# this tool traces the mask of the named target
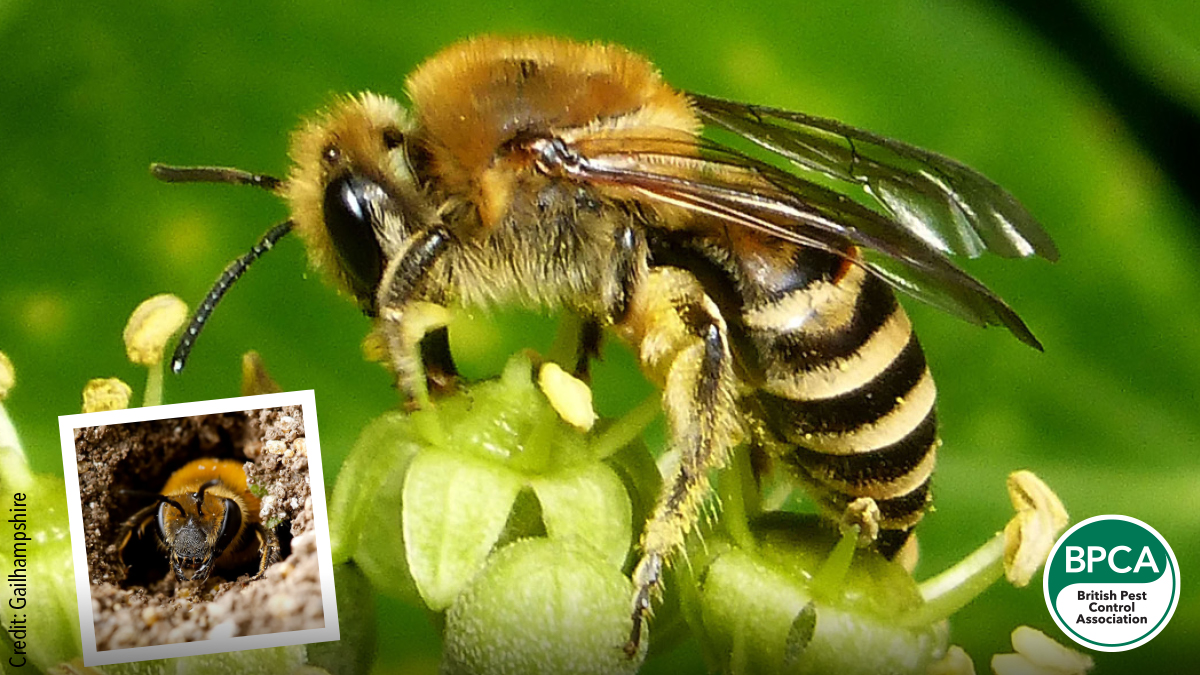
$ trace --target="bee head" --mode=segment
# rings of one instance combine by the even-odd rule
[[[195,492],[178,495],[178,499],[162,498],[156,520],[160,536],[167,546],[172,568],[178,581],[194,580],[205,581],[211,573],[214,563],[242,530],[242,510],[234,500],[206,492],[219,482],[215,479],[204,484]]]
[[[405,245],[412,233],[436,221],[437,214],[415,177],[413,164],[423,167],[429,163],[428,154],[411,136],[413,126],[403,108],[393,99],[368,93],[338,101],[327,113],[302,126],[293,136],[291,155],[294,164],[286,180],[233,168],[151,165],[152,175],[166,182],[214,182],[254,186],[274,192],[288,201],[292,217],[270,229],[248,252],[229,265],[196,310],[171,359],[171,371],[180,373],[200,332],[227,291],[256,260],[294,229],[304,240],[312,265],[327,274],[336,286],[354,296],[364,311],[374,315],[376,293],[386,266]]]
[[[417,154],[409,136],[412,126],[403,108],[394,100],[369,93],[339,101],[328,113],[304,126],[294,135],[291,154],[294,166],[282,190],[290,206],[296,230],[305,241],[313,265],[327,272],[338,286],[352,294],[366,311],[373,313],[376,293],[386,266],[413,233],[428,221],[430,211],[412,170],[412,155]]]

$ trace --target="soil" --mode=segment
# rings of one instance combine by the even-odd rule
[[[276,408],[77,429],[75,439],[97,650],[105,650],[324,627],[304,426],[299,405]],[[163,551],[156,545],[152,524],[141,538],[134,536],[123,552],[129,570],[120,567],[116,539],[121,524],[150,502],[171,473],[189,461],[201,457],[244,459],[251,490],[262,497],[261,522],[274,527],[280,540],[282,561],[271,566],[260,580],[249,581],[257,567],[257,559],[247,570],[215,571],[206,583],[177,582]]]

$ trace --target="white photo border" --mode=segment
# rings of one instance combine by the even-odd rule
[[[182,657],[340,640],[332,558],[314,390],[290,392],[60,416],[59,423],[84,664],[89,667],[146,660]],[[74,430],[80,428],[222,413],[250,411],[298,404],[302,409],[308,460],[324,621],[324,627],[319,628],[131,648],[97,651],[75,444]]]

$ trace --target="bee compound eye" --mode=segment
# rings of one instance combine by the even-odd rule
[[[218,540],[213,556],[218,556],[231,544],[242,528],[242,514],[238,504],[229,498],[223,499],[224,512],[220,526]]]
[[[383,254],[375,232],[374,221],[380,205],[386,198],[386,194],[376,182],[353,173],[344,173],[330,181],[326,187],[323,204],[324,220],[338,258],[356,296],[362,301],[371,302],[383,270]]]
[[[167,532],[168,532],[166,519],[167,517],[166,509],[171,508],[169,504],[165,502],[160,502],[155,519],[155,526],[160,537],[163,541],[167,541]]]

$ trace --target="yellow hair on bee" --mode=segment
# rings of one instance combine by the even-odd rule
[[[357,96],[341,98],[322,114],[304,124],[293,136],[291,147],[292,171],[281,189],[284,197],[290,204],[295,230],[304,241],[312,266],[328,274],[342,290],[350,292],[351,288],[345,267],[338,259],[323,213],[323,203],[331,172],[350,167],[385,185],[394,185],[394,177],[385,168],[407,174],[407,165],[402,161],[392,161],[384,141],[384,130],[391,129],[405,134],[409,129],[408,115],[394,99],[366,92]],[[337,147],[338,160],[329,162],[324,156],[329,147]]]
[[[701,126],[686,96],[665,83],[651,62],[617,45],[572,42],[548,37],[504,38],[486,36],[457,43],[429,59],[409,77],[407,85],[417,122],[432,158],[432,170],[447,193],[471,195],[485,227],[491,226],[505,214],[519,174],[510,163],[495,161],[505,145],[520,133],[555,134],[567,139],[583,135],[592,138],[615,137],[644,137],[649,129],[672,130],[694,138]]]

